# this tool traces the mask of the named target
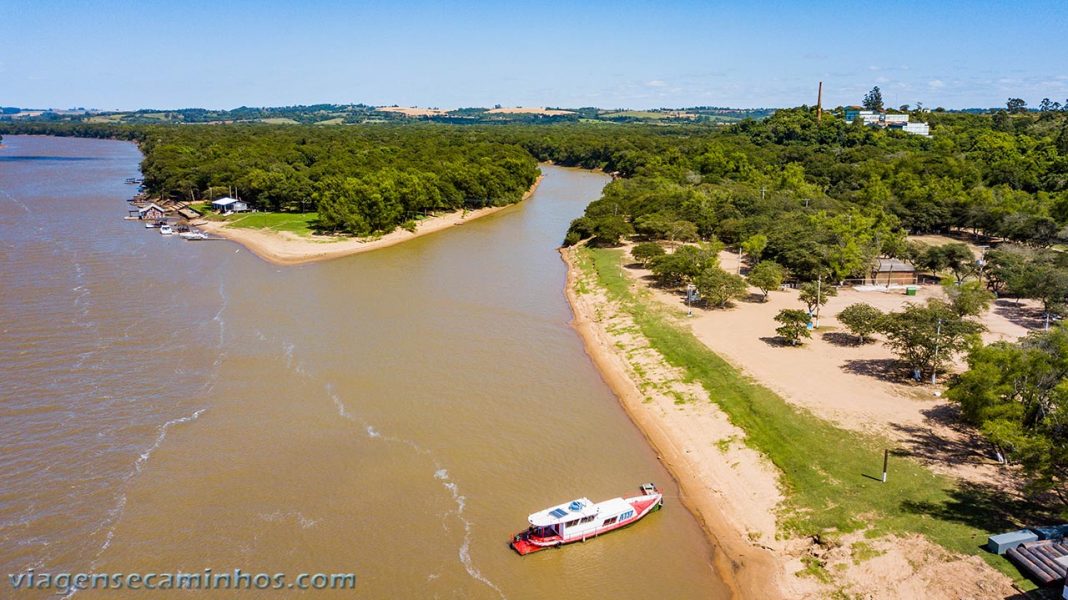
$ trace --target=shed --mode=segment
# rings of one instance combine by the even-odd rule
[[[219,212],[223,213],[244,212],[249,210],[248,204],[244,201],[230,197],[223,197],[212,202],[212,207]]]
[[[917,274],[914,266],[902,260],[889,258],[879,258],[875,263],[870,274],[871,283],[876,284],[913,284],[917,283]]]
[[[155,203],[151,203],[138,209],[138,217],[142,220],[149,220],[153,221],[165,218],[166,210]]]

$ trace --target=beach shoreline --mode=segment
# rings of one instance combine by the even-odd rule
[[[385,235],[372,239],[348,237],[340,239],[329,236],[301,236],[288,232],[281,232],[264,229],[248,229],[229,227],[225,223],[209,221],[197,222],[196,226],[206,232],[237,243],[265,261],[278,265],[287,266],[330,260],[385,248],[464,224],[518,205],[530,198],[536,191],[545,175],[539,175],[518,202],[502,206],[495,206],[472,210],[462,210],[431,217],[417,224],[416,230],[412,232],[399,228]]]
[[[756,544],[750,536],[753,515],[740,515],[725,498],[734,492],[731,485],[721,481],[704,481],[701,475],[708,473],[702,468],[694,468],[693,460],[702,460],[686,447],[694,440],[679,434],[666,414],[657,414],[656,407],[647,402],[638,382],[633,379],[622,356],[601,323],[601,306],[579,290],[580,269],[571,248],[561,248],[560,254],[567,267],[565,293],[573,314],[571,325],[583,341],[585,350],[631,420],[643,435],[680,488],[680,500],[699,522],[713,548],[713,566],[735,597],[783,598],[787,594],[784,578],[786,566],[784,558],[766,545]],[[764,528],[775,531],[774,517],[769,515],[771,523],[764,522]],[[725,491],[718,491],[710,487],[709,483],[724,484]]]

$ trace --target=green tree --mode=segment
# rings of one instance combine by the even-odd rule
[[[718,266],[711,266],[704,270],[694,278],[694,284],[703,299],[709,304],[718,308],[726,307],[731,301],[746,295],[747,287],[745,280],[739,275],[728,273]]]
[[[960,405],[965,419],[978,427],[985,437],[1008,454],[1009,458],[1020,464],[1035,490],[1054,490],[1063,502],[1068,500],[1064,484],[1068,481],[1068,436],[1064,435],[1068,420],[1068,328],[1057,326],[1047,332],[1035,332],[1016,343],[998,342],[977,350],[970,355],[968,362],[969,368],[952,382],[946,396]]]
[[[622,216],[614,215],[606,215],[593,221],[591,228],[593,237],[590,241],[590,245],[602,247],[612,247],[621,245],[622,238],[634,232],[630,225]]]
[[[1027,102],[1020,98],[1008,98],[1006,105],[1007,111],[1010,113],[1022,113],[1026,112],[1026,108]]]
[[[880,330],[884,316],[883,312],[876,308],[864,303],[856,303],[845,308],[838,314],[837,318],[852,334],[858,337],[861,344],[867,343],[872,335]]]
[[[713,241],[695,246],[691,245],[679,246],[674,252],[652,259],[650,267],[658,283],[666,287],[676,287],[694,279],[697,275],[712,267],[718,267],[718,253],[724,246],[717,241]]]
[[[741,247],[750,263],[756,263],[760,261],[762,255],[768,244],[768,237],[763,234],[755,234],[742,243]]]
[[[926,304],[909,304],[901,311],[888,313],[881,321],[880,331],[886,338],[886,344],[911,370],[915,379],[920,380],[926,373],[930,373],[933,382],[942,365],[955,355],[974,347],[979,343],[979,333],[984,329],[980,324],[961,318],[949,303],[937,299],[929,299]]]
[[[884,101],[879,86],[874,86],[865,96],[863,100],[863,105],[865,109],[875,111],[881,111],[884,107]]]
[[[795,346],[800,344],[802,338],[811,338],[811,333],[808,328],[809,316],[805,311],[797,309],[783,309],[773,318],[782,325],[776,328],[777,334],[791,344]]]
[[[632,248],[631,253],[634,259],[642,265],[647,266],[655,259],[666,254],[662,246],[655,242],[644,242],[636,245]]]
[[[953,309],[961,317],[978,317],[987,310],[994,299],[994,294],[987,290],[980,281],[970,281],[963,283],[948,283],[943,287]]]
[[[820,310],[827,302],[830,297],[837,296],[837,288],[824,282],[805,282],[800,286],[799,299],[806,306],[808,313],[818,326]]]
[[[757,264],[750,271],[748,275],[748,282],[759,289],[763,296],[763,302],[767,301],[770,290],[775,290],[781,287],[785,277],[785,269],[780,265],[772,261],[762,261]]]

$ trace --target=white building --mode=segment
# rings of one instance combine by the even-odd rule
[[[224,197],[212,202],[212,207],[219,212],[226,213],[247,212],[249,208],[247,203],[238,199],[230,197]]]
[[[899,129],[908,133],[925,136],[930,136],[928,123],[909,123],[909,114],[897,114],[867,110],[863,110],[859,107],[846,107],[845,112],[846,122],[852,122],[857,119],[861,119],[864,125],[883,128],[892,128]]]

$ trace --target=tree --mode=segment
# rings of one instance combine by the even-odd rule
[[[763,234],[757,234],[752,236],[742,243],[741,247],[749,261],[753,263],[759,262],[764,251],[767,247],[768,243],[768,237]]]
[[[952,381],[946,396],[960,405],[965,419],[978,427],[985,437],[1021,465],[1035,491],[1053,490],[1066,502],[1065,484],[1068,479],[1068,437],[1063,433],[1068,421],[1068,328],[1057,326],[1047,332],[1035,332],[1017,343],[997,342],[973,352],[968,359],[969,369]]]
[[[949,284],[943,286],[952,307],[959,317],[977,317],[987,310],[994,298],[994,294],[987,290],[980,281],[970,281],[965,283]]]
[[[866,110],[879,111],[883,110],[884,106],[883,98],[879,86],[874,86],[865,96],[863,100],[863,105]]]
[[[809,316],[805,311],[797,309],[782,309],[773,319],[782,324],[776,328],[776,333],[794,346],[799,345],[802,337],[807,338],[811,338],[811,333],[808,328]]]
[[[847,307],[838,314],[838,320],[854,335],[858,337],[861,344],[867,343],[871,335],[879,331],[885,314],[876,308],[864,303],[857,303]]]
[[[700,273],[694,280],[694,284],[703,299],[713,306],[720,308],[726,307],[731,300],[741,297],[747,292],[747,286],[745,281],[741,276],[729,273],[717,266],[711,266]]]
[[[1010,113],[1022,113],[1026,112],[1026,103],[1023,99],[1019,98],[1009,98],[1006,104],[1007,111]]]
[[[808,313],[818,326],[820,308],[825,305],[830,297],[837,296],[837,289],[833,286],[826,283],[817,281],[804,283],[800,287],[799,300],[806,305]]]
[[[718,267],[718,253],[723,247],[721,242],[713,241],[697,246],[686,245],[678,247],[674,252],[655,258],[651,261],[651,269],[659,284],[668,287],[674,287],[679,286],[691,280],[707,269],[714,266]]]
[[[905,362],[912,372],[915,379],[920,380],[925,373],[930,373],[933,380],[940,367],[953,356],[979,344],[978,334],[984,329],[980,324],[960,318],[950,304],[938,299],[929,299],[926,304],[908,304],[902,311],[889,313],[882,319],[880,330],[887,338],[886,345]]]
[[[650,262],[661,256],[667,254],[661,245],[655,242],[644,242],[634,246],[631,251],[633,258],[643,266],[648,266]]]
[[[783,282],[785,275],[785,269],[780,265],[772,261],[762,261],[751,269],[748,276],[748,282],[759,289],[763,295],[763,302],[767,301],[770,290],[779,289]]]
[[[1053,264],[1039,262],[1031,265],[1019,274],[1019,278],[1011,283],[1013,291],[1022,296],[1041,301],[1046,319],[1047,330],[1051,317],[1064,312],[1065,299],[1068,295],[1068,270]]]
[[[592,229],[593,237],[590,242],[592,246],[611,247],[620,245],[622,238],[633,232],[631,227],[622,216],[614,215],[606,215],[593,221],[591,229]]]
[[[969,247],[963,243],[956,242],[944,245],[927,247],[916,261],[916,265],[936,274],[948,269],[953,273],[958,283],[962,282],[967,276],[974,273],[977,265],[975,257]]]

